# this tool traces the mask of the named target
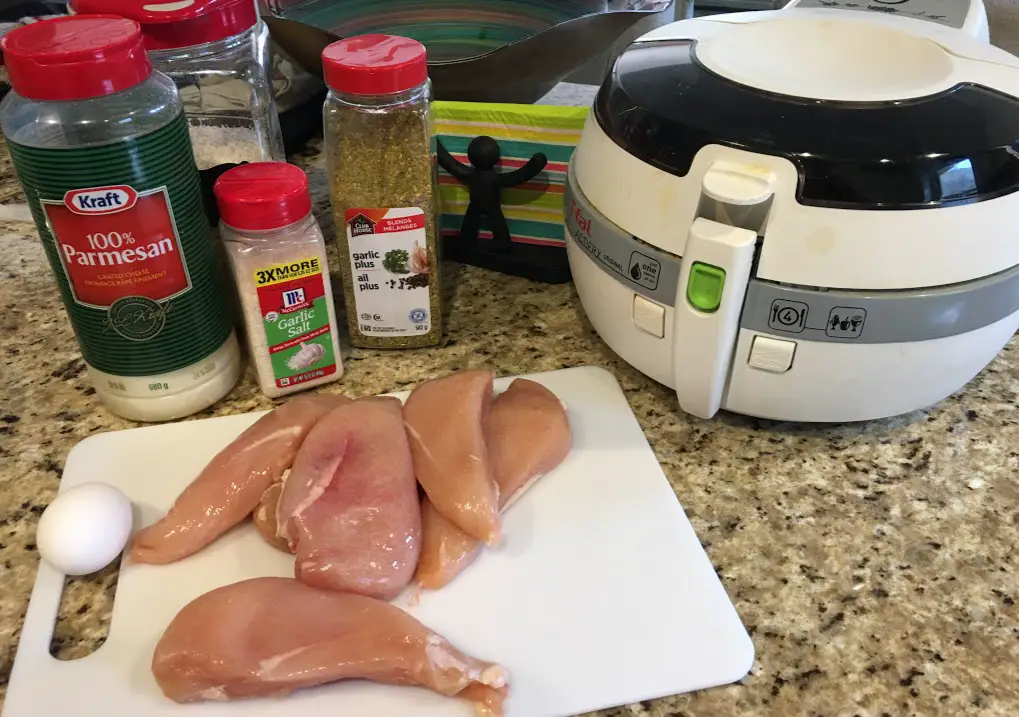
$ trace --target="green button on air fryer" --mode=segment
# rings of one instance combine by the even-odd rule
[[[687,299],[692,306],[702,312],[709,313],[716,311],[721,302],[725,278],[725,271],[721,268],[695,261],[691,268],[687,291]]]

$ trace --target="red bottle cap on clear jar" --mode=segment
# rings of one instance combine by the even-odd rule
[[[428,78],[426,49],[420,42],[408,38],[379,34],[368,34],[344,39],[328,45],[322,52],[323,76],[327,85],[335,91],[359,95],[378,95],[393,94],[411,89],[425,82]]]
[[[3,37],[0,43],[11,86],[22,97],[37,100],[62,101],[87,99],[119,92],[141,83],[151,75],[152,67],[144,46],[140,26],[131,20],[110,15],[77,15],[44,20],[14,29]]]
[[[277,229],[301,220],[311,212],[311,200],[307,175],[299,168],[286,162],[257,162],[238,166],[227,171],[218,178],[213,187],[221,220],[225,224],[236,229],[257,231]]]
[[[220,40],[239,34],[255,25],[258,19],[254,0],[153,0],[146,2],[139,0],[72,0],[69,4],[73,11],[79,13],[111,13],[134,20],[142,26],[146,46],[148,50],[178,49]]]

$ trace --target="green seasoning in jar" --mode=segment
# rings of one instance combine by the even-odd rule
[[[383,35],[364,35],[332,43],[323,52],[323,73],[330,91],[324,107],[324,121],[332,203],[351,343],[363,347],[393,348],[437,345],[442,339],[442,314],[437,235],[437,195],[430,115],[430,84],[428,80],[425,47],[415,40]]]
[[[220,176],[213,187],[219,208],[221,234],[233,271],[246,326],[247,346],[263,393],[273,398],[339,379],[343,371],[324,239],[313,213],[307,176],[299,167],[281,162],[257,162],[234,167]]]
[[[230,391],[240,373],[240,353],[227,306],[222,274],[203,209],[199,181],[182,105],[173,82],[151,68],[137,22],[109,16],[74,15],[30,24],[8,33],[1,42],[12,88],[0,107],[0,123],[98,397],[110,410],[126,418],[145,421],[173,420],[208,407]]]

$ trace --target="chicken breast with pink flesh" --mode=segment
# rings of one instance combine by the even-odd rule
[[[138,532],[131,541],[130,558],[137,563],[166,564],[182,559],[201,550],[251,514],[269,487],[289,469],[300,447],[317,421],[329,412],[351,399],[338,395],[316,395],[292,399],[259,419],[213,458],[192,483],[185,489],[162,519]]]
[[[527,379],[516,379],[494,400],[485,432],[494,474],[500,490],[500,509],[506,509],[536,481],[559,465],[567,456],[572,446],[572,436],[568,415],[564,406],[552,391],[540,383]]]
[[[489,457],[484,434],[492,399],[493,374],[487,371],[469,370],[421,384],[412,391],[404,407],[404,417],[412,451],[417,479],[437,511],[466,533],[490,545],[498,544],[500,538],[499,493]]]
[[[299,689],[347,679],[365,679],[385,684],[422,686],[449,697],[461,696],[474,702],[479,715],[499,717],[508,691],[508,673],[500,666],[468,656],[404,611],[388,603],[359,595],[317,589],[290,578],[255,578],[218,588],[195,599],[175,616],[156,646],[151,669],[162,692],[178,703],[285,695]]]
[[[265,492],[261,500],[252,513],[252,520],[259,533],[269,544],[283,552],[290,553],[290,546],[286,539],[278,535],[277,512],[277,507],[283,488],[283,480],[273,483]]]
[[[572,438],[567,412],[553,392],[539,383],[526,379],[517,379],[501,394],[494,398],[486,430],[489,455],[500,492],[500,507],[504,511],[535,482],[560,464],[570,452]],[[422,588],[435,589],[443,587],[470,565],[480,553],[481,544],[441,516],[425,497],[422,503],[422,550],[415,579]]]
[[[296,555],[295,575],[305,583],[322,588],[352,592],[388,600],[399,594],[412,581],[420,549],[420,513],[417,486],[399,399],[388,397],[360,398],[329,413],[311,430],[286,481],[276,510],[280,536],[287,540]]]

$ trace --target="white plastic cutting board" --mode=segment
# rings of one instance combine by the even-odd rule
[[[744,677],[753,661],[753,646],[613,376],[602,369],[583,367],[529,376],[553,390],[568,407],[576,445],[568,459],[525,494],[504,516],[505,548],[485,552],[474,565],[443,590],[424,594],[416,607],[404,596],[396,601],[466,652],[504,665],[512,675],[507,717],[560,717],[728,683]],[[12,673],[3,717],[401,717],[467,717],[474,712],[467,702],[440,697],[423,689],[345,682],[295,693],[289,698],[178,705],[162,697],[149,669],[153,647],[176,612],[193,598],[216,587],[257,575],[292,575],[293,559],[266,545],[250,524],[244,524],[199,554],[170,566],[123,565],[114,605],[109,640],[92,656],[69,662],[56,661],[48,650],[65,578],[46,564],[40,565]],[[88,481],[102,480],[119,487],[134,500],[136,528],[154,522],[213,455],[261,414],[248,414],[99,434],[82,441],[68,456],[60,490]],[[512,379],[498,380],[500,390]]]

